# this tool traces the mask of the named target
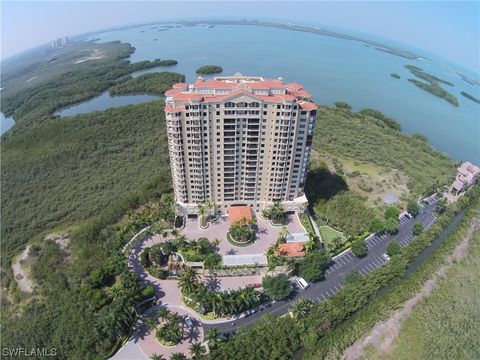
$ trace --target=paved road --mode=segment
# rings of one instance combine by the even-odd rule
[[[365,275],[383,265],[387,261],[383,256],[389,241],[393,239],[398,240],[402,246],[408,245],[413,239],[412,228],[415,223],[420,222],[424,224],[426,230],[435,222],[436,218],[434,211],[436,201],[433,197],[427,199],[425,205],[421,205],[420,214],[415,218],[410,219],[403,214],[400,218],[400,227],[398,233],[394,235],[382,234],[376,234],[367,239],[368,254],[364,258],[359,258],[353,255],[349,250],[334,258],[331,265],[326,272],[325,279],[310,286],[305,290],[298,293],[294,298],[287,301],[279,301],[259,310],[250,316],[244,317],[221,324],[203,324],[205,332],[212,328],[216,328],[222,332],[226,333],[234,331],[239,327],[251,327],[258,321],[263,314],[270,313],[279,316],[286,314],[293,303],[300,298],[306,297],[318,302],[326,300],[340,290],[343,283],[345,274],[351,270],[356,269],[362,274]]]

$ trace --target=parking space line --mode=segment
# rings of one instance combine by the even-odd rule
[[[372,260],[375,261],[373,262],[379,266],[382,266],[383,264],[377,259]]]
[[[362,269],[358,272],[365,274],[363,275],[367,275],[369,273],[363,269]]]
[[[372,264],[367,264],[367,268],[372,269],[370,270],[375,270],[375,267],[372,266]]]
[[[337,291],[341,290],[338,288],[336,287],[338,286],[334,286]]]

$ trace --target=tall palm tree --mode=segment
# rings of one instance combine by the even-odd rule
[[[210,298],[209,295],[207,287],[204,284],[200,283],[196,291],[194,292],[192,296],[193,300],[197,303],[198,309],[200,312],[204,312],[206,306]]]
[[[171,354],[170,360],[187,360],[187,357],[182,353],[178,352]]]
[[[154,360],[165,360],[165,357],[163,355],[159,355],[155,353],[151,356],[151,358],[149,359]]]
[[[205,348],[201,343],[197,342],[198,343],[192,343],[189,348],[191,354],[193,358],[193,359],[197,359],[206,353],[206,349]]]
[[[313,301],[307,298],[303,298],[295,302],[292,308],[292,314],[295,319],[301,319],[306,317],[313,307]]]
[[[182,319],[182,315],[181,317],[178,313],[174,312],[176,313],[170,313],[169,317],[169,321],[175,323],[181,323]]]
[[[185,267],[181,274],[179,282],[179,286],[183,294],[184,293],[189,294],[193,292],[198,287],[199,283],[198,279],[198,275],[194,269],[190,267]]]
[[[150,317],[146,319],[145,323],[147,327],[148,330],[150,330],[154,329],[157,325],[157,319],[154,317]]]
[[[162,320],[169,318],[170,312],[166,307],[163,306],[156,310],[155,315],[157,319]]]

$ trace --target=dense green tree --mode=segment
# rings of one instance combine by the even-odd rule
[[[340,101],[338,101],[334,103],[335,107],[339,109],[350,110],[352,109],[350,105],[348,103]]]
[[[148,247],[144,249],[140,256],[140,261],[143,267],[144,266],[146,268],[150,267],[152,265],[152,261],[150,260],[149,249]]]
[[[215,348],[219,341],[220,337],[221,334],[217,328],[211,328],[207,330],[206,334],[206,338],[209,343],[209,347],[214,348]]]
[[[199,67],[196,71],[197,74],[205,75],[206,74],[212,74],[219,73],[223,72],[223,68],[221,66],[215,65],[206,65]]]
[[[365,256],[367,253],[368,249],[363,239],[359,238],[353,242],[351,248],[352,252],[355,256],[360,257]]]
[[[317,249],[309,252],[305,257],[303,261],[299,264],[298,269],[298,274],[306,280],[313,282],[320,280],[323,276],[326,269],[331,260],[331,258],[327,252],[323,249]]]
[[[276,276],[265,276],[262,281],[262,285],[266,295],[270,297],[273,300],[281,300],[286,298],[290,295],[293,290],[292,285],[286,274],[280,274]]]
[[[374,233],[379,233],[383,231],[384,231],[384,223],[378,218],[376,217],[372,219],[369,225],[369,230]]]
[[[398,218],[390,217],[386,219],[384,225],[385,231],[390,234],[395,234],[398,232],[399,228],[399,222]]]
[[[212,269],[221,265],[222,261],[222,256],[218,253],[212,253],[206,256],[204,263],[204,267],[208,269]]]
[[[417,236],[421,234],[424,230],[424,226],[423,223],[418,223],[418,222],[413,225],[413,235]]]
[[[407,209],[408,213],[415,217],[419,214],[420,209],[418,203],[415,201],[409,201],[407,205]]]
[[[386,249],[386,253],[388,256],[392,256],[396,255],[401,252],[401,247],[397,240],[393,240],[389,242]]]
[[[354,284],[360,281],[361,277],[360,273],[356,270],[350,270],[345,276],[345,283],[348,284]]]
[[[398,219],[400,212],[400,210],[396,207],[390,206],[392,207],[388,207],[385,212],[385,219],[387,220],[391,218]]]

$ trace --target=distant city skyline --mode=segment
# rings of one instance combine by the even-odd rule
[[[1,1],[1,27],[2,35],[1,58],[6,58],[66,35],[70,37],[84,33],[102,30],[114,27],[151,22],[195,18],[242,18],[275,19],[297,23],[317,24],[333,30],[362,33],[366,36],[380,37],[398,42],[431,53],[470,70],[479,73],[480,69],[480,3],[476,1],[462,2],[367,2],[360,1],[346,2],[249,2],[224,1],[220,2],[118,2],[114,1],[92,2],[47,2]]]

